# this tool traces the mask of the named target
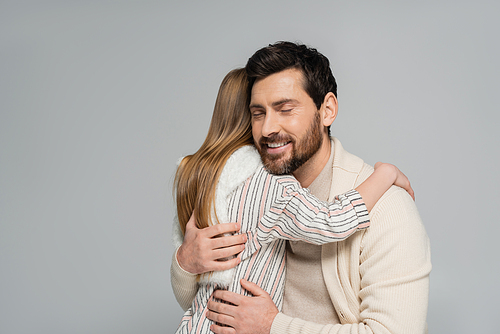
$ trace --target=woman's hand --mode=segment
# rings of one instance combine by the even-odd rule
[[[374,167],[376,171],[377,170],[381,168],[392,174],[394,178],[394,182],[393,184],[402,188],[406,190],[413,199],[414,201],[415,199],[414,192],[410,184],[409,180],[404,173],[403,173],[394,165],[387,163],[377,162]]]

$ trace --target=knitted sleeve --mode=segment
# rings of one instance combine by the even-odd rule
[[[393,187],[377,204],[372,211],[371,226],[364,234],[360,245],[358,263],[348,263],[342,263],[346,260],[343,254],[338,254],[337,271],[341,274],[349,270],[343,266],[359,266],[360,283],[358,287],[352,287],[359,290],[355,299],[347,302],[349,306],[346,310],[336,309],[342,324],[322,325],[287,316],[281,313],[275,318],[271,330],[271,334],[284,333],[296,334],[301,333],[374,333],[378,334],[401,333],[427,333],[426,320],[429,285],[429,274],[431,269],[429,241],[415,205],[409,195],[401,188]],[[349,295],[350,291],[343,286],[345,294]],[[349,308],[357,311],[349,313]],[[344,278],[340,276],[341,283]]]
[[[178,263],[176,258],[178,247],[174,253],[172,259],[170,271],[171,277],[171,283],[173,291],[177,301],[183,310],[186,311],[191,305],[196,295],[198,289],[198,285],[196,279],[197,275],[188,272],[182,269]]]

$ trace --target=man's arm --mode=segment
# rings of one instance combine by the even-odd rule
[[[240,235],[222,236],[220,235],[239,232],[241,226],[237,223],[223,224],[219,224],[202,229],[197,229],[193,215],[187,223],[183,242],[181,246],[176,250],[172,259],[171,268],[171,282],[174,294],[180,306],[185,310],[190,307],[197,291],[197,284],[196,279],[198,274],[212,271],[229,269],[235,267],[240,261],[239,257],[232,258],[226,261],[221,260],[239,254],[243,250],[246,239],[246,235]]]
[[[428,298],[428,276],[431,270],[429,244],[428,239],[415,206],[409,195],[401,189],[392,188],[376,206],[372,212],[372,225],[364,234],[359,252],[359,273],[361,277],[358,296],[359,302],[358,322],[346,324],[324,325],[313,323],[297,318],[292,318],[280,313],[273,319],[272,326],[267,326],[264,333],[380,333],[425,333]],[[243,303],[230,311],[244,319],[248,307]],[[263,309],[267,308],[269,300],[263,299],[261,303]],[[238,327],[237,333],[245,333],[246,329]],[[216,307],[212,301],[210,307],[216,312]],[[226,333],[222,330],[216,329],[215,333]],[[210,316],[215,317],[212,311]]]
[[[197,279],[197,275],[188,272],[181,268],[177,260],[177,256],[178,248],[177,248],[172,256],[172,260],[170,270],[170,279],[172,288],[176,299],[181,308],[185,311],[190,307],[196,295],[198,288]]]
[[[224,235],[236,233],[240,230],[240,223],[217,224],[203,229],[198,229],[196,225],[194,215],[192,215],[186,226],[186,230],[183,242],[179,248],[177,254],[177,260],[180,266],[185,270],[193,274],[199,274],[212,271],[217,271],[226,270],[234,267],[240,262],[239,258],[234,258],[229,258],[243,251],[246,240],[246,234],[224,236]],[[231,259],[220,261],[228,258]]]

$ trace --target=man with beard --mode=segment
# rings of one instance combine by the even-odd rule
[[[319,246],[298,242],[289,242],[287,246],[287,272],[282,313],[278,311],[267,293],[254,284],[242,280],[242,286],[254,296],[250,297],[221,290],[214,292],[207,317],[215,322],[211,329],[216,333],[420,333],[426,332],[426,318],[428,298],[428,276],[431,269],[428,239],[413,201],[402,188],[392,187],[379,201],[371,213],[371,227],[345,241]],[[252,116],[252,131],[255,144],[267,169],[274,174],[292,173],[298,181],[320,200],[332,200],[335,196],[359,185],[373,172],[373,168],[344,150],[337,138],[330,138],[329,129],[337,114],[336,83],[329,66],[328,59],[314,49],[296,43],[278,42],[256,52],[249,60],[246,67],[251,89],[250,111]],[[215,270],[223,270],[237,265],[237,259],[222,262],[218,260],[240,252],[245,241],[242,235],[214,238],[223,233],[238,232],[232,223],[198,230],[192,225],[187,228],[183,245],[178,249],[172,265],[172,283],[177,297],[191,302],[196,290],[195,274]]]

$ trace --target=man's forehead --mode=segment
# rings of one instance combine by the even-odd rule
[[[254,104],[263,102],[275,104],[276,103],[288,100],[295,100],[298,95],[303,95],[305,92],[303,86],[303,75],[301,71],[296,69],[289,69],[271,75],[262,79],[256,81],[253,86],[251,92],[251,105]]]

